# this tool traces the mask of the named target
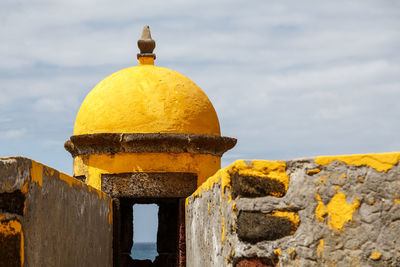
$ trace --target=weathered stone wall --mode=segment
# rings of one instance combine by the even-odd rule
[[[29,159],[17,157],[0,159],[0,266],[112,266],[112,216],[111,199],[104,193],[84,184],[76,179]]]
[[[400,153],[388,153],[334,157],[322,157],[285,161],[238,161],[209,178],[187,201],[186,206],[187,256],[188,266],[346,266],[400,266],[400,169],[399,165]]]

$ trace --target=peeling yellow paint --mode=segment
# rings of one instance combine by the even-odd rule
[[[232,206],[232,211],[237,211],[237,204],[235,201]]]
[[[334,189],[336,191],[338,191],[340,188],[340,186],[335,186]]]
[[[347,174],[343,173],[345,174],[342,174],[341,178],[344,179],[348,178],[347,177]]]
[[[348,155],[338,156],[320,156],[315,158],[314,160],[317,164],[322,165],[327,165],[331,163],[336,160],[349,164],[359,166],[367,166],[372,168],[380,172],[385,171],[385,172],[391,169],[395,165],[399,163],[400,157],[400,152],[393,152],[389,153],[369,154]]]
[[[232,195],[230,194],[228,194],[228,198],[227,203],[230,203],[232,200]]]
[[[70,176],[60,172],[59,175],[59,179],[65,182],[70,186],[68,187],[72,187],[72,185],[81,186],[81,182],[78,180]]]
[[[55,171],[55,170],[47,166],[44,166],[44,172],[46,176],[50,177],[54,175]]]
[[[348,204],[346,201],[346,195],[341,192],[337,192],[325,208],[320,196],[317,193],[316,196],[318,203],[316,210],[316,217],[318,221],[324,222],[324,217],[327,213],[328,217],[328,225],[329,227],[338,231],[341,231],[344,223],[352,220],[352,216],[355,210],[359,207],[360,203],[356,196],[352,204]]]
[[[210,213],[210,203],[208,203],[208,213]]]
[[[294,247],[293,249],[292,247],[289,252],[289,255],[292,255],[295,251]]]
[[[360,183],[364,183],[365,180],[363,179],[365,178],[359,177],[358,176],[358,180]]]
[[[235,251],[233,249],[231,253],[232,257],[234,257],[235,253]]]
[[[22,194],[26,194],[28,191],[28,181],[26,181],[23,186],[22,185],[21,192]]]
[[[293,225],[297,228],[299,224],[300,220],[298,214],[294,212],[282,211],[275,211],[274,213],[270,214],[266,214],[266,216],[270,216],[281,217],[285,218],[293,223]],[[295,232],[291,233],[292,234]]]
[[[307,175],[313,175],[318,173],[322,170],[318,168],[315,169],[310,169],[306,171]]]
[[[394,199],[394,203],[400,203],[400,199]]]
[[[374,251],[370,256],[371,259],[374,260],[379,260],[381,258],[382,254],[380,252]]]
[[[213,188],[214,184],[221,182],[222,194],[225,198],[225,188],[231,188],[231,176],[236,173],[245,176],[249,176],[272,179],[282,183],[285,187],[285,190],[287,190],[289,183],[289,176],[286,172],[286,163],[282,161],[276,161],[254,160],[249,164],[244,160],[238,160],[233,163],[227,167],[223,169],[219,169],[215,174],[207,179],[190,197],[201,197],[201,191],[208,191]],[[271,194],[278,197],[282,196],[284,194],[281,192],[276,192]]]
[[[37,183],[40,186],[42,186],[43,182],[43,165],[36,162],[32,160],[31,161],[32,166],[30,170],[31,178],[31,182]]]

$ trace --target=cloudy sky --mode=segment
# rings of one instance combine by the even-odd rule
[[[86,94],[106,76],[123,68],[136,65],[137,41],[144,25],[150,25],[153,37],[156,41],[157,65],[173,69],[186,75],[199,85],[211,99],[219,116],[223,135],[238,138],[238,145],[223,158],[223,166],[239,158],[277,160],[320,155],[400,151],[400,2],[396,0],[320,1],[212,0],[186,1],[79,0],[39,1],[0,0],[0,157],[18,155],[29,157],[67,173],[72,174],[72,159],[63,147],[63,143],[72,135],[75,116]]]

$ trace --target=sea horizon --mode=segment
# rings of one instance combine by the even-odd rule
[[[131,254],[132,259],[136,259],[141,260],[149,259],[152,261],[156,260],[155,259],[158,255],[157,248],[157,244],[154,242],[135,242],[132,247]]]

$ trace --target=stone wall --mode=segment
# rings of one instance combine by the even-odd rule
[[[0,159],[0,266],[112,266],[112,214],[111,199],[103,193],[73,178],[27,158],[17,157]]]
[[[191,196],[186,201],[186,212],[187,266],[371,266],[400,266],[400,181],[399,152],[379,154],[356,155],[332,157],[322,157],[284,161],[237,161],[228,167],[219,171],[209,179]]]

